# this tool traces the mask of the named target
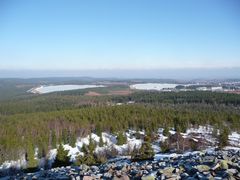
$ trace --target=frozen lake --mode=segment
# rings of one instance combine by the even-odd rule
[[[175,84],[161,83],[144,83],[142,84],[134,84],[130,86],[131,89],[146,90],[163,90],[165,88],[174,88],[179,84]]]
[[[73,90],[82,89],[92,88],[105,87],[102,85],[50,85],[48,86],[42,86],[30,89],[28,92],[39,94],[43,94],[47,93],[63,91]]]

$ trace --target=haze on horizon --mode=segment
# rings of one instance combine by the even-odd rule
[[[198,1],[160,1],[154,0],[150,2],[146,0],[141,1],[135,0],[129,1],[125,0],[119,1],[71,1],[51,0],[34,1],[26,0],[21,1],[13,0],[2,0],[0,4],[0,77],[24,77],[69,76],[118,77],[167,77],[171,78],[178,77],[183,78],[188,77],[240,78],[240,25],[239,21],[240,13],[240,3],[236,0],[231,1],[217,0],[210,1],[206,0]],[[131,69],[135,74],[131,75]]]

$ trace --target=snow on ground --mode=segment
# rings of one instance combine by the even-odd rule
[[[131,137],[131,134],[135,132],[133,131],[129,133],[126,133],[127,139],[127,143],[122,145],[117,145],[117,140],[116,136],[106,133],[102,133],[103,141],[106,145],[102,147],[98,147],[96,148],[96,152],[100,152],[113,147],[114,148],[118,151],[119,154],[125,154],[123,153],[129,150],[133,150],[135,148],[139,149],[141,147],[142,141],[142,140],[134,138],[136,137]]]
[[[126,132],[127,138],[127,143],[122,145],[117,145],[117,138],[115,135],[108,133],[102,133],[102,138],[105,145],[102,147],[97,146],[95,150],[95,152],[100,152],[111,148],[111,147],[115,148],[118,152],[120,154],[125,154],[123,153],[129,150],[129,149],[132,150],[135,148],[140,148],[142,143],[142,140],[131,137],[130,139],[131,134],[127,134]],[[72,147],[68,144],[63,145],[64,149],[69,151],[68,155],[70,156],[70,160],[73,161],[75,161],[77,156],[80,155],[85,155],[81,151],[83,144],[88,145],[89,145],[89,140],[91,135],[92,140],[96,142],[98,144],[100,140],[100,137],[97,135],[93,133],[92,134],[87,136],[87,137],[82,138],[78,138],[74,148]],[[57,151],[58,150],[54,149],[50,151],[49,156],[50,159],[53,160],[55,159],[57,152]]]
[[[179,84],[175,84],[161,83],[144,83],[142,84],[136,84],[130,85],[131,90],[132,89],[145,90],[162,90],[166,88],[174,88]]]
[[[229,138],[229,141],[230,145],[240,147],[240,134],[236,132],[232,132],[232,134],[230,134],[228,138]]]
[[[213,130],[213,127],[211,126],[200,126],[197,128],[193,128],[187,129],[186,134],[194,133],[201,134],[212,134]]]
[[[152,144],[152,147],[155,153],[159,153],[161,150],[160,146],[157,144]]]
[[[51,150],[50,150],[48,154],[49,164],[52,164],[54,161],[56,157],[57,153],[57,149],[53,149]]]
[[[116,149],[120,155],[129,150],[133,150],[135,148],[139,149],[144,141],[140,139],[138,139],[133,135],[137,132],[133,130],[129,130],[125,133],[127,138],[127,143],[122,145],[117,145],[117,137],[114,135],[106,132],[102,133],[102,138],[105,145],[103,147],[99,147],[98,144],[100,140],[99,136],[93,133],[83,138],[78,138],[74,148],[67,144],[63,145],[64,149],[69,151],[70,160],[74,162],[78,155],[85,155],[81,151],[83,144],[89,145],[90,136],[97,144],[97,148],[96,146],[95,152],[100,152],[112,148],[112,147]],[[197,128],[191,128],[186,131],[186,133],[181,133],[185,139],[186,138],[189,137],[196,141],[199,141],[195,138],[203,138],[213,143],[217,140],[212,137],[212,133],[213,129],[211,126],[200,126]],[[232,132],[229,136],[229,140],[230,146],[224,148],[227,150],[230,149],[238,151],[240,150],[240,134],[236,132]],[[22,158],[17,161],[6,161],[0,166],[0,170],[3,169],[7,169],[11,167],[17,168],[26,167],[26,161],[23,155]],[[159,146],[159,142],[163,142],[168,138],[163,135],[163,128],[158,129],[158,140],[152,144],[155,153],[162,152]],[[169,154],[160,154],[162,153],[154,155],[156,160],[165,158],[169,158],[178,156],[180,155],[175,153]],[[48,156],[51,165],[55,158],[57,153],[57,149],[53,149],[49,151]],[[205,152],[209,153],[214,152],[214,148],[208,148]],[[169,134],[174,134],[177,132],[171,129]],[[144,131],[140,131],[139,134],[144,135],[145,133]],[[191,153],[200,153],[198,152],[188,152]]]
[[[155,160],[162,160],[166,158],[168,158],[168,159],[180,156],[181,154],[172,153],[168,154],[164,154],[166,153],[162,154],[161,153],[159,154],[155,154],[154,159]]]
[[[25,156],[21,156],[23,157],[16,161],[8,161],[4,162],[1,166],[0,164],[0,170],[6,170],[10,168],[21,169],[19,168],[26,167],[27,163],[25,159]]]

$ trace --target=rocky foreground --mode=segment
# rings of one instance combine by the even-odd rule
[[[74,166],[55,168],[47,170],[41,170],[37,172],[28,174],[20,173],[16,175],[4,177],[4,179],[74,179],[78,180],[83,179],[131,179],[141,179],[145,180],[160,179],[184,179],[188,180],[201,179],[201,180],[208,179],[240,179],[240,151],[234,150],[215,150],[213,151],[197,152],[181,154],[157,155],[155,156],[155,160],[151,160],[136,162],[131,162],[131,160],[127,158],[121,158],[112,160],[99,166],[92,166],[82,165],[78,167]]]

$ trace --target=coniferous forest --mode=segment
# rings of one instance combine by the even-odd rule
[[[39,158],[46,156],[50,149],[56,148],[60,144],[68,144],[74,146],[78,137],[85,137],[91,133],[95,133],[99,135],[103,132],[118,134],[119,144],[124,144],[126,138],[121,134],[129,129],[137,130],[143,130],[150,134],[162,127],[166,128],[177,127],[179,132],[185,132],[188,127],[202,125],[211,125],[217,129],[225,129],[233,131],[240,131],[240,95],[214,92],[202,92],[198,91],[188,92],[168,92],[146,91],[135,91],[130,94],[124,95],[85,96],[85,91],[76,91],[70,91],[53,93],[42,95],[35,95],[22,93],[17,95],[12,99],[5,100],[3,97],[0,103],[0,163],[9,160],[15,160],[19,159],[20,154],[26,154],[27,158],[31,163],[31,167],[35,167],[34,155],[34,151],[37,147]]]

